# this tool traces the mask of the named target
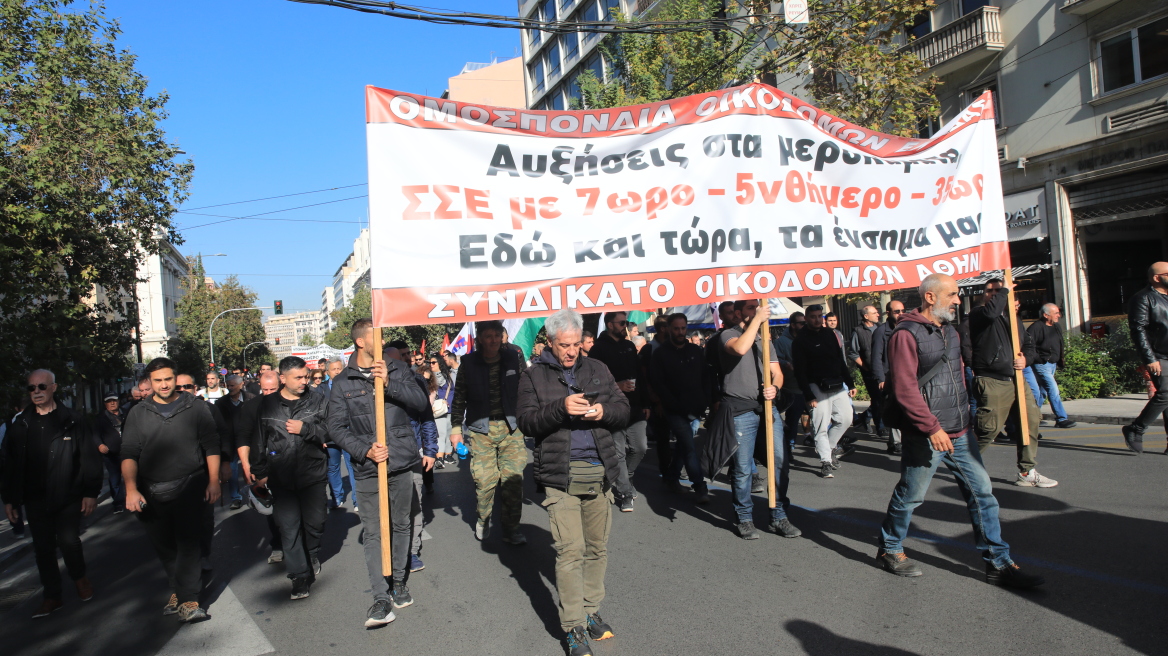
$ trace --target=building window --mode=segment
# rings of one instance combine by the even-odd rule
[[[989,0],[962,0],[962,16],[980,8],[991,4]]]
[[[543,19],[548,22],[553,22],[557,20],[556,9],[556,0],[546,0],[543,6]]]
[[[578,81],[578,76],[576,76],[566,85],[565,90],[570,109],[583,109],[582,94]]]
[[[931,17],[929,12],[922,12],[912,22],[905,25],[905,35],[907,40],[919,39],[931,33]]]
[[[587,0],[580,15],[580,20],[584,22],[596,22],[600,20],[597,0]],[[593,32],[585,33],[584,41],[588,43],[595,40],[600,34]]]
[[[572,6],[575,2],[575,0],[560,0],[559,6],[561,15],[567,15],[568,11]]]
[[[605,82],[603,64],[601,56],[598,54],[594,54],[584,63],[584,69],[593,71],[597,79],[601,82]]]
[[[538,57],[534,63],[529,66],[529,72],[533,93],[537,94],[543,91],[544,87],[544,66],[542,57]]]
[[[1101,93],[1107,93],[1163,75],[1168,73],[1168,16],[1143,26],[1131,29],[1099,43],[1099,84]]]
[[[564,110],[564,105],[563,96],[560,89],[558,88],[551,92],[550,96],[549,107],[551,110],[560,111]]]
[[[621,9],[619,0],[600,0],[602,7],[602,20],[611,21],[615,20],[613,16],[613,11],[620,12]]]
[[[560,52],[557,44],[553,43],[547,49],[547,67],[548,73],[547,78],[549,82],[553,81],[559,77],[561,70]]]
[[[991,92],[993,105],[995,127],[1001,127],[1002,123],[1001,102],[996,79],[982,82],[967,89],[965,93],[965,105],[972,103],[983,93],[987,90]]]
[[[572,62],[578,57],[578,33],[572,33],[561,35],[561,41],[565,64]]]

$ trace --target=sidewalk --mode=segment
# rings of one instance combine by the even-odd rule
[[[1123,425],[1131,423],[1141,412],[1148,400],[1146,394],[1127,394],[1106,398],[1082,399],[1062,402],[1070,420],[1085,423]],[[1042,409],[1044,419],[1055,420],[1054,416],[1050,411],[1050,407],[1047,403]],[[1157,418],[1151,425],[1163,426],[1163,418]]]

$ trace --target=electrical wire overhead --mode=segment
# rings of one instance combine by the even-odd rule
[[[508,29],[530,29],[552,34],[579,33],[618,34],[634,33],[641,34],[659,34],[728,31],[742,36],[746,34],[734,23],[740,23],[745,19],[774,18],[771,14],[748,14],[715,18],[691,20],[630,22],[624,23],[611,20],[591,21],[548,21],[528,19],[519,17],[456,11],[404,5],[399,3],[376,0],[289,0],[298,3],[332,6],[345,9],[437,24],[486,27]]]

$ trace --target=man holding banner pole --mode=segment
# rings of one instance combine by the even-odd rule
[[[415,492],[412,469],[422,461],[408,413],[421,413],[429,408],[429,402],[407,365],[396,359],[385,361],[375,357],[380,351],[380,335],[370,319],[360,319],[351,326],[351,335],[356,349],[347,366],[334,381],[329,402],[328,431],[333,441],[350,454],[356,477],[354,492],[359,506],[365,509],[360,515],[362,521],[364,552],[374,602],[369,611],[364,626],[371,628],[386,624],[396,619],[390,606],[401,608],[414,603],[405,582],[411,539],[411,523]],[[381,500],[378,469],[383,462],[392,530],[392,572],[386,572],[383,565],[382,521],[378,511]],[[385,444],[377,441],[375,378],[384,381]],[[389,587],[387,577],[393,576],[393,588]]]

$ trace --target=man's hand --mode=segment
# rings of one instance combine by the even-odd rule
[[[591,405],[584,399],[584,395],[581,393],[567,396],[564,402],[566,410],[570,416],[581,416],[586,414]]]
[[[849,397],[854,398],[856,395],[857,390],[855,388],[851,388],[848,392]]]
[[[943,430],[940,430],[929,436],[929,438],[932,448],[937,451],[947,452],[951,454],[955,451],[953,445],[947,433]]]
[[[464,442],[463,436],[460,431],[459,433],[452,432],[449,437],[452,447],[452,452],[457,452],[457,445]]]
[[[5,504],[5,512],[10,524],[15,525],[18,520],[17,513],[17,509],[11,504]]]
[[[1147,365],[1148,371],[1153,375],[1157,376],[1161,375],[1161,363],[1157,360]]]
[[[431,457],[423,456],[422,458],[424,469],[424,471],[428,471],[432,470],[435,462],[435,458]]]
[[[304,423],[300,420],[290,419],[286,421],[286,430],[291,434],[296,435],[300,434]]]
[[[256,480],[255,482],[255,486],[262,487],[266,487],[268,481],[268,477],[264,477],[264,478]]]
[[[211,504],[215,504],[220,499],[221,493],[221,488],[218,480],[213,480],[208,483],[205,495],[205,501]]]
[[[769,400],[774,400],[777,395],[777,388],[773,385],[767,387],[763,389],[763,395],[764,399]]]
[[[142,494],[135,490],[131,490],[127,489],[126,494],[126,510],[130,512],[141,512],[145,504],[145,500]]]
[[[1026,366],[1026,360],[1024,356],[1020,355],[1014,358],[1014,370],[1023,370]]]
[[[650,416],[650,410],[647,408],[643,409],[642,408],[643,418],[647,421]]]
[[[97,504],[96,498],[90,498],[86,497],[81,499],[81,511],[82,515],[87,517],[93,513],[96,508]]]
[[[630,393],[635,391],[635,380],[623,380],[616,383],[617,387],[624,393]]]
[[[589,410],[584,414],[583,419],[590,421],[599,421],[603,416],[604,412],[601,404],[598,404],[589,406]]]
[[[384,360],[378,360],[373,363],[371,370],[373,378],[380,378],[384,381],[388,380],[387,366]]]
[[[98,447],[99,452],[104,455],[109,453],[110,449],[104,444],[99,444]]]
[[[883,390],[885,386],[885,383],[883,382],[879,382],[878,384],[878,388],[879,390]]]
[[[813,399],[809,401],[808,400],[807,404],[809,407],[813,409],[817,407],[817,400]]]
[[[374,443],[366,454],[366,458],[376,463],[380,463],[385,462],[388,458],[388,448],[386,445]]]
[[[770,314],[769,302],[758,306],[755,316],[752,322],[756,326],[760,325],[765,321],[769,320]]]
[[[256,480],[250,469],[250,465],[245,462],[247,461],[241,461],[243,466],[243,474],[245,482],[250,485],[254,484]]]

